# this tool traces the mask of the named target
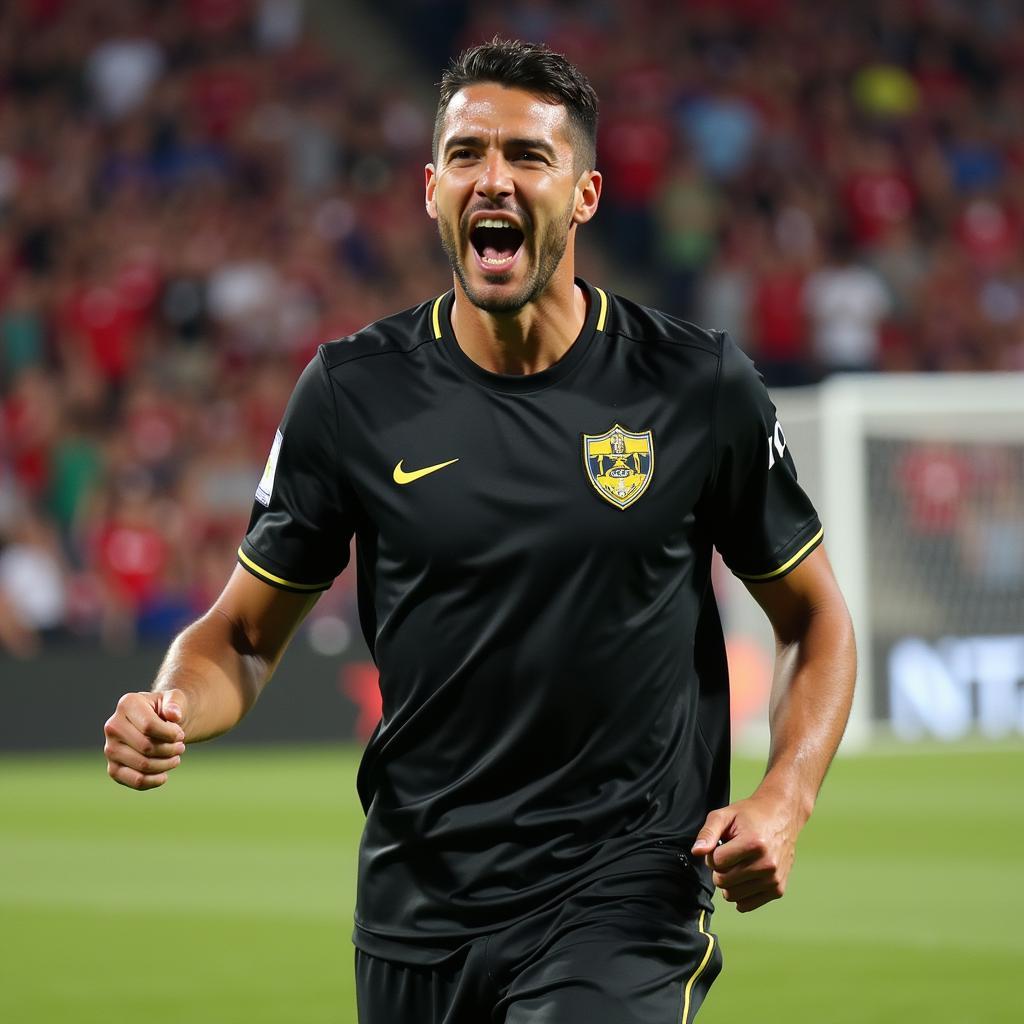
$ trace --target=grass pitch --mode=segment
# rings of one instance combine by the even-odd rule
[[[355,1021],[350,930],[360,812],[353,788],[358,752],[351,748],[219,750],[215,746],[191,749],[166,788],[141,795],[115,786],[106,778],[101,755],[0,757],[0,1020],[28,1024],[174,1020],[198,1024],[351,1024]],[[801,843],[787,898],[746,916],[721,902],[712,925],[723,943],[726,967],[699,1016],[700,1024],[733,1024],[738,1021],[796,1024],[1018,1024],[1024,1017],[1020,980],[1024,959],[1024,746],[969,750],[931,749],[872,754],[837,761]],[[748,792],[760,770],[752,761],[735,765],[734,793]]]

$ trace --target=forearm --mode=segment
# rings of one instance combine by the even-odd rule
[[[856,651],[850,618],[840,597],[807,612],[805,620],[797,624],[791,635],[779,635],[770,712],[771,745],[767,772],[757,792],[771,793],[790,801],[803,821],[809,816],[828,768],[840,743],[851,708],[856,671]]]
[[[154,682],[153,691],[181,690],[185,697],[185,716],[182,724],[188,742],[202,741],[224,733],[236,725],[252,706],[272,673],[274,664],[254,650],[243,629],[217,609],[213,609],[179,634],[171,645]]]
[[[164,786],[170,773],[179,765],[186,743],[210,739],[234,727],[252,706],[279,662],[293,634],[319,595],[297,594],[271,587],[237,566],[213,608],[185,630],[173,641],[150,691],[124,693],[104,727],[107,773],[118,783],[140,791]]]
[[[813,808],[822,781],[839,744],[851,708],[857,656],[850,617],[823,549],[819,547],[791,572],[780,579],[750,585],[749,590],[767,614],[776,633],[777,655],[770,710],[771,746],[767,771],[755,794],[710,812],[691,851],[707,859],[715,886],[744,913],[783,896],[794,860],[797,838]]]

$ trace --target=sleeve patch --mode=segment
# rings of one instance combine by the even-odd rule
[[[280,429],[276,431],[275,438],[260,481],[255,494],[255,500],[268,507],[273,489],[279,453],[283,439],[283,435]]]

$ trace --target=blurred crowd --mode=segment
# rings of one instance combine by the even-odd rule
[[[1014,0],[732,0],[638,0],[632,3],[562,3],[532,0],[510,6],[480,3],[466,4],[458,44],[500,34],[544,39],[586,68],[602,99],[599,158],[606,189],[600,217],[619,262],[658,282],[657,305],[709,325],[727,328],[753,352],[770,384],[802,384],[842,370],[984,370],[1024,369],[1024,7]]]
[[[133,0],[12,0],[0,11],[0,649],[27,656],[44,643],[84,634],[116,647],[171,632],[206,608],[229,573],[270,441],[295,377],[317,344],[437,293],[450,280],[422,200],[422,166],[428,153],[436,80],[446,55],[496,33],[544,41],[576,60],[596,84],[602,104],[599,158],[606,190],[589,248],[603,249],[611,287],[646,283],[645,298],[671,312],[731,331],[752,352],[771,384],[801,384],[844,369],[1024,369],[1024,21],[1018,4],[993,0],[707,0],[574,3],[534,0],[504,6],[424,0],[392,5],[396,35],[407,31],[410,66],[422,57],[422,90],[415,93],[380,74],[372,58],[340,61],[313,29],[302,0]],[[320,603],[333,622],[345,623],[350,596],[343,587]]]
[[[0,648],[28,656],[45,640],[97,635],[114,648],[170,632],[205,609],[229,575],[273,434],[295,378],[320,341],[339,336],[448,286],[432,223],[422,213],[422,167],[432,131],[430,102],[403,94],[365,68],[338,60],[318,43],[299,0],[193,0],[113,4],[102,0],[25,0],[0,6],[0,510]]]

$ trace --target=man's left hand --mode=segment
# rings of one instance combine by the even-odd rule
[[[713,881],[727,901],[735,903],[738,911],[745,913],[782,897],[795,856],[796,839],[803,822],[792,804],[773,796],[755,794],[751,797],[710,812],[692,849],[694,855],[703,856],[713,872]]]

